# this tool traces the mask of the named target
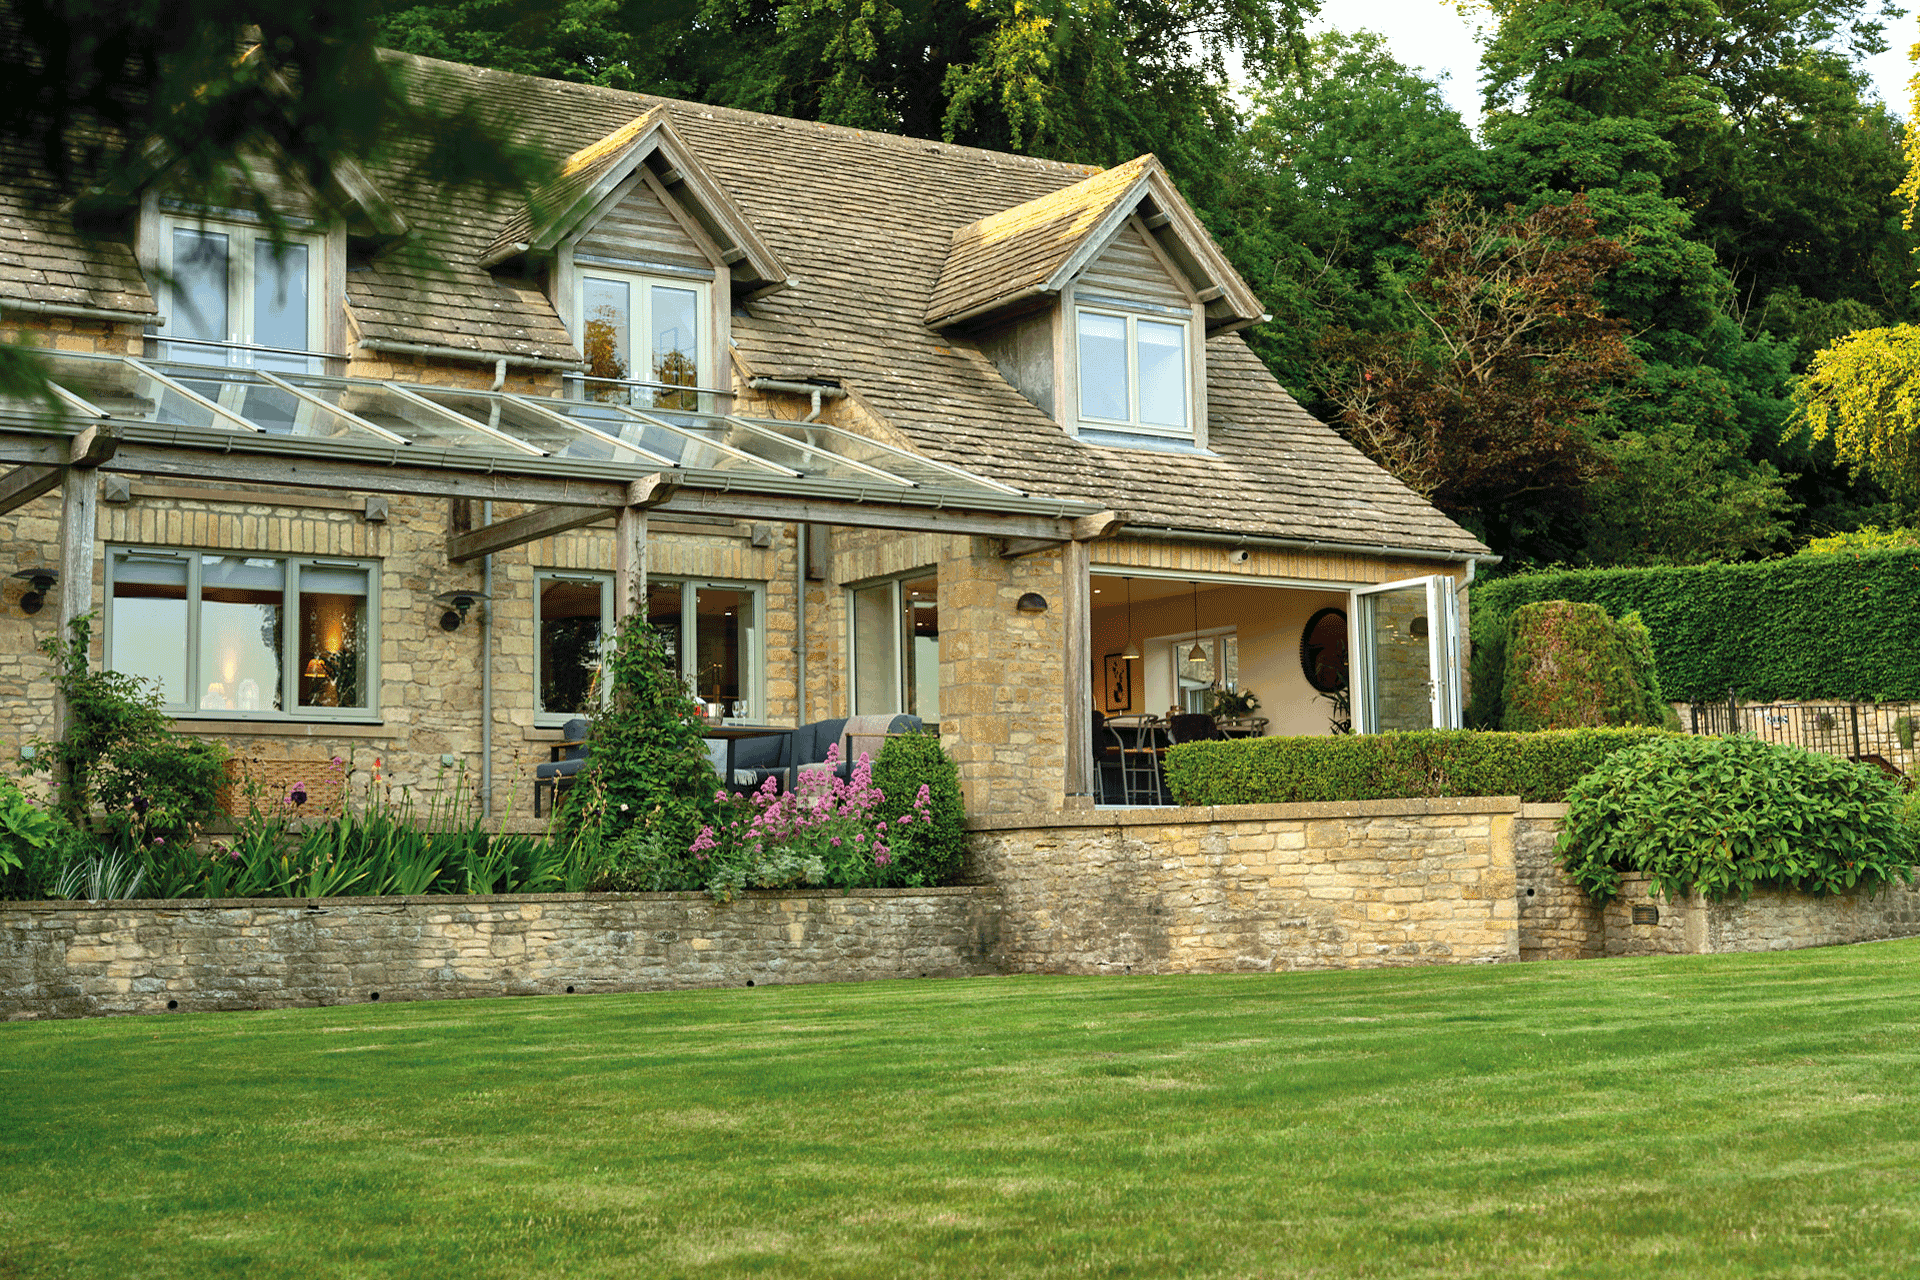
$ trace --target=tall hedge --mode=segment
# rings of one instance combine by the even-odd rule
[[[1512,613],[1504,685],[1503,730],[1523,732],[1556,729],[1636,725],[1663,725],[1672,712],[1664,702],[1655,669],[1648,630],[1635,613],[1616,620],[1599,605],[1556,600],[1524,605]]]
[[[1471,598],[1473,648],[1470,723],[1492,727],[1500,723],[1508,621],[1516,608],[1553,598],[1599,604],[1616,617],[1638,611],[1650,632],[1664,694],[1676,700],[1705,701],[1736,692],[1744,697],[1861,700],[1920,699],[1920,547],[1889,550],[1801,556],[1759,563],[1668,568],[1554,571],[1476,583]]]
[[[1190,743],[1171,747],[1166,758],[1166,778],[1178,804],[1198,806],[1386,799],[1517,795],[1528,801],[1559,802],[1574,783],[1614,752],[1668,735],[1663,730],[1636,728],[1513,733],[1443,730],[1338,736],[1273,737]]]

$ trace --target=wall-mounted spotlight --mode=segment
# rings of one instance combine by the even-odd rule
[[[1049,608],[1048,603],[1044,596],[1036,592],[1027,592],[1020,596],[1016,604],[1016,609],[1021,612],[1028,613],[1043,613]]]
[[[469,612],[477,602],[491,598],[485,592],[469,589],[443,592],[433,597],[434,603],[445,606],[438,622],[442,631],[453,632],[461,626]]]
[[[46,593],[57,583],[59,575],[58,570],[50,568],[36,568],[15,572],[11,577],[25,582],[29,585],[20,598],[20,606],[23,613],[30,616],[39,613],[44,606]]]

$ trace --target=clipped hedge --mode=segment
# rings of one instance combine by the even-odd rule
[[[1872,701],[1920,698],[1920,653],[1915,620],[1920,618],[1920,547],[1796,557],[1766,562],[1665,568],[1558,571],[1521,575],[1476,584],[1471,594],[1472,662],[1470,724],[1500,724],[1508,619],[1523,604],[1559,599],[1599,604],[1617,618],[1637,611],[1650,632],[1664,694],[1676,700],[1703,701],[1724,698],[1730,690],[1754,699],[1798,698]]]
[[[1571,785],[1616,751],[1669,735],[1658,729],[1624,728],[1521,733],[1444,730],[1363,735],[1280,737],[1187,743],[1168,750],[1165,775],[1178,804],[1198,806],[1414,798],[1517,795],[1527,801],[1562,801]]]
[[[1911,882],[1915,849],[1906,800],[1898,786],[1877,770],[1795,747],[1743,736],[1697,737],[1672,736],[1614,754],[1570,790],[1568,818],[1558,846],[1563,865],[1593,898],[1604,903],[1616,895],[1621,871],[1640,871],[1669,900],[1695,890],[1713,899],[1744,898],[1756,887],[1791,888],[1825,895],[1862,885],[1870,892],[1895,881]]]
[[[1522,732],[1608,726],[1665,725],[1672,713],[1663,698],[1655,669],[1648,630],[1634,613],[1617,620],[1597,605],[1555,600],[1522,606],[1512,614],[1504,683],[1505,704],[1501,729]]]

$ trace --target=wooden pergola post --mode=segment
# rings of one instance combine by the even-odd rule
[[[1062,555],[1063,585],[1062,594],[1065,779],[1065,809],[1092,809],[1096,798],[1091,738],[1094,684],[1091,659],[1090,582],[1090,544],[1082,539],[1064,543]]]

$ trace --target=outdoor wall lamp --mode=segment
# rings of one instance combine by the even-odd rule
[[[456,590],[441,593],[433,598],[434,603],[445,606],[439,620],[439,626],[443,631],[453,632],[461,626],[469,612],[477,601],[490,598],[486,593],[475,590]]]
[[[31,616],[40,612],[44,605],[46,593],[58,582],[58,570],[49,568],[36,568],[16,572],[10,576],[28,583],[28,590],[20,597],[20,606],[24,614]]]
[[[1020,596],[1016,604],[1017,610],[1024,613],[1043,613],[1049,608],[1048,603],[1044,596],[1036,592],[1027,592]]]

